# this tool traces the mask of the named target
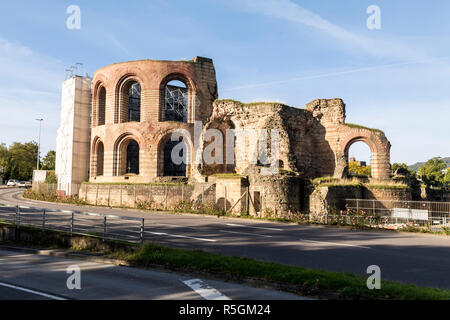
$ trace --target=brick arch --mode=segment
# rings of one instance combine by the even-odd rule
[[[202,135],[202,151],[211,143],[214,141],[204,141],[204,137],[205,133],[208,129],[216,129],[220,131],[222,135],[222,150],[215,150],[222,153],[223,163],[221,164],[206,164],[203,159],[202,169],[202,173],[207,175],[211,174],[220,173],[236,173],[236,136],[230,137],[228,138],[232,139],[232,146],[226,144],[231,142],[227,140],[227,130],[236,130],[236,125],[232,120],[223,118],[225,119],[216,119],[208,123],[204,128]],[[226,149],[230,147],[230,150]]]
[[[368,129],[351,128],[340,142],[337,157],[337,167],[336,167],[338,175],[345,176],[347,175],[348,165],[348,153],[350,146],[357,142],[362,142],[368,145],[371,151],[371,171],[372,179],[377,180],[386,180],[390,179],[390,143],[382,132]]]
[[[140,84],[141,90],[140,112],[142,118],[143,111],[142,94],[144,90],[144,81],[138,76],[134,73],[128,73],[120,78],[117,82],[115,88],[115,104],[114,119],[114,123],[119,123],[128,122],[128,91],[131,85],[136,82]]]
[[[177,130],[171,130],[164,133],[159,139],[157,143],[157,176],[164,176],[164,148],[166,144],[171,138],[172,134]],[[186,177],[190,177],[192,173],[191,171],[193,167],[193,154],[194,154],[192,141],[191,140],[191,135],[186,129],[182,129],[188,134],[184,135],[183,133],[183,141],[186,146]]]
[[[91,150],[91,158],[92,156],[91,165],[91,176],[93,177],[102,176],[104,173],[104,143],[98,136],[93,139]]]
[[[136,141],[139,147],[139,173],[143,172],[142,171],[143,155],[143,146],[142,139],[138,135],[128,132],[121,135],[115,140],[113,152],[113,176],[120,176],[125,175],[126,171],[126,156],[127,158],[126,152],[128,145],[132,140]]]
[[[191,77],[182,72],[172,72],[167,75],[160,81],[159,90],[159,121],[165,121],[165,96],[166,94],[165,89],[168,83],[171,81],[177,80],[182,82],[185,84],[188,91],[187,108],[187,122],[193,122],[194,117],[193,116],[193,110],[195,105],[194,98],[198,89],[195,83]]]

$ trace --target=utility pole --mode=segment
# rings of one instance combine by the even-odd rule
[[[44,119],[40,118],[35,120],[38,121],[39,121],[39,129],[38,142],[38,146],[37,163],[37,170],[39,170],[40,162],[40,142],[41,128],[41,124]]]

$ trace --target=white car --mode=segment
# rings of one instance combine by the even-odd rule
[[[18,186],[19,182],[18,180],[9,180],[7,184],[8,187],[11,187]]]

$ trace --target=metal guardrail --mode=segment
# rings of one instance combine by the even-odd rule
[[[375,216],[381,218],[387,222],[385,223],[406,223],[413,222],[420,225],[428,224],[438,226],[450,226],[450,202],[411,201],[395,200],[380,200],[358,199],[346,199],[347,208],[359,214],[363,213],[367,215]]]
[[[144,218],[110,215],[97,213],[68,210],[64,210],[50,209],[35,207],[4,204],[0,204],[0,220],[14,224],[17,229],[22,226],[29,226],[41,228],[44,233],[47,230],[68,232],[71,235],[83,235],[96,236],[105,239],[118,240],[139,243],[144,243]]]

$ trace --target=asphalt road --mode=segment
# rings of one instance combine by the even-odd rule
[[[225,282],[207,279],[200,279],[187,275],[102,264],[80,260],[7,251],[0,249],[0,300],[53,300],[80,299],[84,300],[99,299],[114,299],[126,300],[130,299],[175,300],[238,300],[279,300],[297,300],[302,298],[296,295],[282,292],[251,287]],[[67,280],[74,272],[67,273],[67,269],[72,266],[78,266],[80,270],[80,289],[68,289]],[[70,283],[76,283],[71,279]]]
[[[349,272],[365,275],[368,265],[379,265],[382,278],[427,286],[450,288],[450,237],[386,231],[362,231],[334,227],[277,223],[245,219],[143,212],[135,210],[112,209],[97,207],[84,207],[69,205],[42,203],[21,198],[19,189],[0,190],[0,203],[68,210],[75,210],[145,218],[145,240],[158,242],[165,245],[187,248],[201,248],[207,251],[237,256],[242,256],[292,265],[342,272]]]

